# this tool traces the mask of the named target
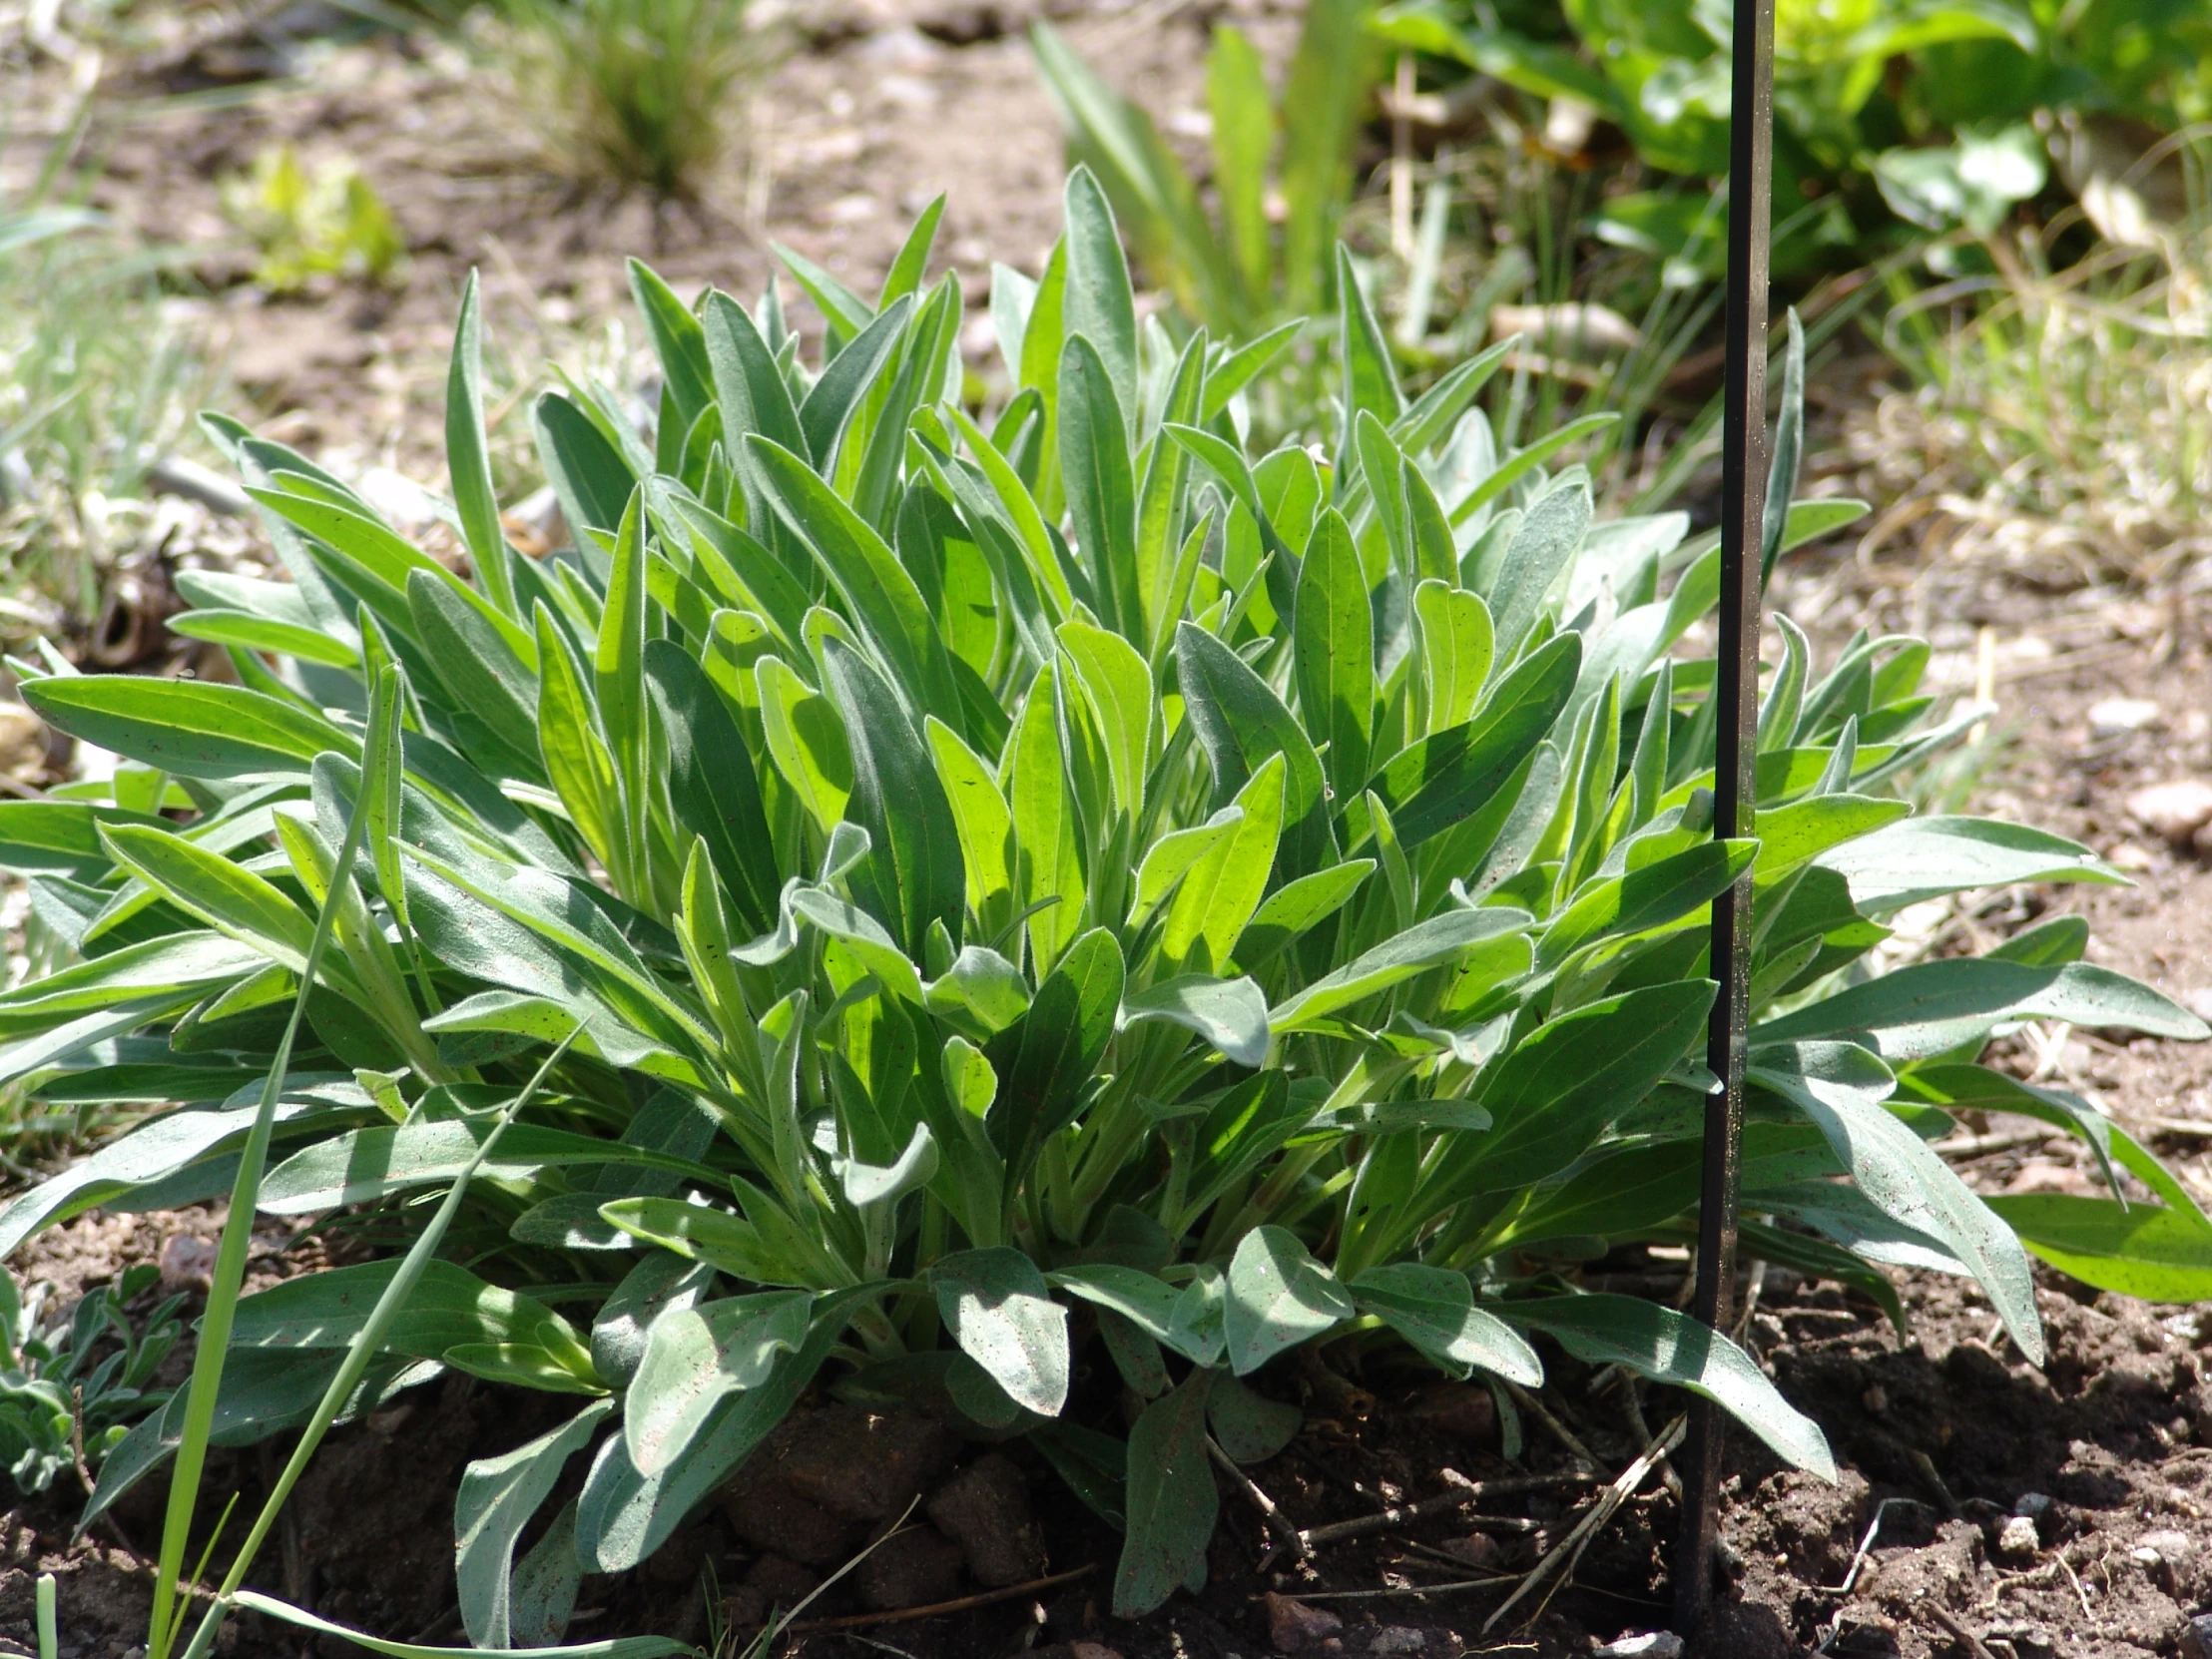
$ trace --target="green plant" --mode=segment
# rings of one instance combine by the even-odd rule
[[[1893,240],[1890,215],[1920,229],[1988,231],[2045,187],[2048,167],[2034,121],[2056,110],[2153,122],[2169,130],[2203,117],[2212,98],[2212,16],[2193,0],[1782,0],[1775,22],[1775,190],[1778,270],[1802,269],[1821,258],[1823,244]],[[1644,162],[1664,174],[1716,180],[1726,175],[1731,25],[1729,7],[1704,0],[1407,0],[1381,13],[1377,31],[1395,45],[1492,75],[1536,99],[1574,101],[1623,132]],[[1703,206],[1701,194],[1661,190],[1626,193],[1598,210],[1600,229],[1624,243],[1676,254]],[[1720,249],[1708,239],[1704,256],[1717,275]]]
[[[129,1315],[127,1306],[155,1286],[160,1275],[154,1266],[143,1264],[128,1268],[118,1283],[85,1294],[68,1323],[42,1330],[42,1316],[51,1287],[36,1285],[26,1306],[11,1276],[0,1274],[0,1456],[17,1488],[26,1494],[47,1491],[57,1474],[75,1468],[80,1454],[87,1469],[96,1472],[109,1452],[127,1435],[130,1423],[163,1406],[169,1392],[150,1386],[160,1366],[183,1332],[181,1295],[167,1299],[139,1327]],[[99,1354],[112,1339],[114,1351]]]
[[[1975,718],[1934,726],[1917,641],[1858,639],[1824,678],[1790,624],[1761,714],[1758,838],[1711,837],[1712,662],[1671,653],[1718,596],[1718,550],[1679,514],[1597,524],[1581,470],[1544,471],[1545,443],[1502,454],[1472,401],[1497,357],[1473,359],[1408,404],[1356,282],[1339,280],[1345,428],[1333,463],[1293,446],[1250,460],[1228,406],[1271,349],[1142,332],[1104,193],[1079,171],[1043,281],[994,296],[1016,395],[987,429],[957,404],[958,278],[922,286],[932,211],[872,304],[802,267],[832,323],[821,368],[804,368],[773,286],[754,313],[712,290],[692,309],[633,268],[667,390],[650,439],[587,390],[541,398],[534,420],[577,550],[542,565],[504,547],[483,457],[474,290],[465,299],[450,383],[447,452],[473,583],[415,550],[304,456],[220,422],[294,580],[184,576],[201,637],[230,644],[242,684],[94,678],[22,661],[25,698],[53,725],[168,773],[197,813],[162,819],[92,800],[0,804],[0,855],[83,921],[78,963],[0,996],[0,1079],[176,1101],[177,1107],[0,1210],[0,1250],[82,1209],[233,1196],[192,1387],[114,1450],[94,1510],[176,1455],[151,1653],[165,1659],[206,1446],[307,1427],[189,1650],[235,1605],[334,1628],[238,1586],[317,1434],[440,1368],[576,1398],[572,1417],[462,1481],[457,1581],[471,1641],[557,1640],[580,1573],[634,1567],[723,1482],[818,1379],[864,1400],[904,1399],[982,1435],[1022,1434],[1126,1538],[1113,1605],[1137,1616],[1201,1574],[1217,1503],[1210,1458],[1269,1456],[1300,1420],[1249,1382],[1289,1350],[1404,1343],[1449,1374],[1538,1384],[1532,1337],[1716,1397],[1787,1460],[1828,1473],[1829,1447],[1744,1353],[1663,1306],[1578,1288],[1571,1265],[1607,1243],[1688,1238],[1701,1158],[1708,901],[1739,878],[1758,898],[1745,1248],[1901,1307],[1878,1261],[1932,1261],[1979,1279],[2023,1353],[2042,1354],[2026,1246],[2092,1283],[2188,1299],[2212,1289],[2212,1223],[2155,1160],[2083,1103],[1974,1063],[1991,1032],[2028,1017],[2202,1038],[2204,1024],[2148,988],[2081,960],[2085,929],[2061,919],[1979,957],[1864,973],[1897,907],[1991,882],[2123,879],[2073,843],[2011,824],[1914,816],[1884,789]],[[1929,1147],[1966,1110],[2017,1111],[2084,1136],[2132,1199],[1976,1198]],[[253,1214],[364,1212],[403,1253],[238,1295]],[[1771,515],[1765,558],[1859,510],[1814,502]],[[584,1481],[518,1567],[517,1542],[578,1457]],[[1072,1392],[1077,1345],[1097,1342],[1099,1388]]]
[[[283,142],[257,155],[250,173],[223,181],[220,194],[226,214],[253,239],[260,254],[255,279],[276,293],[295,292],[320,276],[382,281],[391,276],[405,257],[405,242],[380,197],[354,164],[339,159],[310,171],[302,165],[294,146]]]
[[[555,147],[578,173],[643,186],[664,197],[691,197],[728,147],[740,86],[757,57],[757,37],[747,24],[747,0],[509,0],[507,10],[520,26],[515,41],[515,73]]]
[[[1208,214],[1195,184],[1144,111],[1108,87],[1048,22],[1033,25],[1032,44],[1038,67],[1065,128],[1070,158],[1098,177],[1149,277],[1172,294],[1186,317],[1225,338],[1244,339],[1322,308],[1332,290],[1337,228],[1355,191],[1354,156],[1379,57],[1368,31],[1369,0],[1318,0],[1309,7],[1280,98],[1270,89],[1257,49],[1235,24],[1216,23],[1206,65],[1215,212]],[[1268,198],[1278,188],[1282,199],[1282,233],[1273,230]]]

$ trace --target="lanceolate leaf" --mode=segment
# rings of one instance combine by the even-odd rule
[[[316,755],[327,750],[357,759],[358,743],[333,725],[295,705],[245,688],[204,682],[118,676],[33,680],[22,687],[24,702],[56,729],[126,757],[183,776],[221,780],[263,773],[303,772]]]
[[[1117,943],[1105,929],[1095,929],[1079,938],[1040,987],[1023,1019],[993,1040],[986,1054],[1002,1083],[987,1120],[988,1133],[1018,1179],[1042,1143],[1074,1117],[1112,1034],[1124,987],[1124,963]]]
[[[1111,375],[1090,339],[1075,333],[1067,341],[1060,368],[1059,436],[1061,467],[1073,510],[1078,548],[1105,620],[1128,639],[1145,640],[1144,619],[1135,581],[1136,499],[1124,416]]]
[[[1988,1207],[2021,1238],[2029,1250],[2062,1271],[2096,1288],[2158,1302],[2191,1303],[2212,1298],[2212,1237],[2192,1218],[2163,1206],[2057,1194],[2029,1194],[1988,1198]]]
[[[1492,1113],[1496,1127],[1485,1135],[1464,1137],[1438,1160],[1408,1203],[1408,1220],[1418,1220],[1467,1191],[1502,1192],[1533,1184],[1566,1168],[1680,1061],[1700,1035],[1716,988],[1711,981],[1692,981],[1651,987],[1593,1003],[1548,1022],[1485,1073],[1475,1099]]]
[[[385,1639],[344,1627],[255,1591],[242,1590],[235,1593],[236,1604],[271,1619],[299,1628],[323,1638],[333,1638],[394,1659],[499,1659],[510,1650],[504,1647],[445,1647]],[[545,1645],[531,1649],[546,1659],[654,1659],[692,1651],[675,1638],[659,1636],[627,1636],[577,1644]]]
[[[1117,1617],[1139,1618],[1157,1609],[1175,1589],[1205,1572],[1205,1548],[1213,1533],[1219,1501],[1206,1446],[1207,1406],[1214,1382],[1213,1373],[1195,1369],[1180,1387],[1148,1406],[1131,1431],[1129,1444],[1125,1542],[1114,1585],[1113,1610]]]
[[[463,1620],[470,1640],[486,1648],[505,1648],[511,1640],[510,1592],[514,1551],[521,1533],[555,1485],[571,1456],[586,1445],[597,1426],[614,1408],[611,1400],[590,1403],[574,1417],[512,1451],[470,1463],[463,1474],[455,1502],[456,1580]]]
[[[2027,881],[2079,881],[2108,884],[2124,882],[2125,876],[2078,844],[2028,827],[1989,820],[1932,817],[1910,819],[1832,849],[1819,860],[1849,879],[1854,900],[1866,912],[1878,914],[1957,890]]]
[[[1306,548],[1296,589],[1295,655],[1301,704],[1308,727],[1325,736],[1328,746],[1327,772],[1340,797],[1349,796],[1365,779],[1376,689],[1373,609],[1363,565],[1345,520],[1332,508],[1323,513]]]
[[[494,1287],[455,1264],[433,1259],[385,1334],[384,1350],[417,1359],[437,1359],[459,1344],[528,1342],[553,1318],[550,1310],[533,1299]],[[333,1349],[346,1347],[367,1323],[381,1293],[390,1284],[400,1264],[396,1258],[289,1279],[239,1302],[231,1341],[240,1348]]]
[[[1821,1128],[1862,1193],[1902,1225],[1941,1242],[1974,1273],[1989,1295],[2009,1335],[2032,1364],[2041,1364],[2044,1350],[2029,1263],[2012,1233],[1911,1127],[1882,1104],[1894,1088],[1894,1078],[1878,1058],[1854,1044],[1812,1042],[1760,1050],[1750,1072],[1757,1084],[1783,1096]]]
[[[1063,199],[1066,217],[1065,337],[1084,336],[1093,346],[1113,388],[1114,399],[1126,417],[1138,408],[1137,331],[1131,280],[1111,209],[1097,181],[1087,168],[1077,167],[1069,177]]]
[[[1322,801],[1323,773],[1313,744],[1274,692],[1216,637],[1186,622],[1178,628],[1176,643],[1178,677],[1193,726],[1212,766],[1216,805],[1226,805],[1270,756],[1283,754],[1288,769],[1284,824],[1299,824]]]
[[[884,922],[909,956],[919,958],[931,924],[938,921],[958,940],[965,898],[965,874],[956,819],[930,758],[892,690],[859,655],[832,638],[825,643],[825,684],[842,716],[853,764],[853,792],[846,811],[869,833],[870,851],[849,876],[855,893]]]
[[[750,441],[750,448],[775,494],[777,507],[793,530],[814,551],[853,617],[868,633],[869,641],[898,682],[914,715],[929,713],[964,727],[942,643],[918,588],[880,536],[796,455],[758,437]]]
[[[1552,729],[1573,688],[1579,664],[1579,636],[1565,635],[1535,652],[1505,677],[1472,719],[1414,743],[1387,761],[1365,786],[1383,800],[1402,845],[1410,849],[1465,819],[1492,800]],[[1356,842],[1367,830],[1365,803],[1357,800],[1346,809],[1348,838]]]
[[[699,1307],[670,1307],[654,1322],[624,1400],[623,1437],[634,1467],[648,1478],[661,1472],[689,1450],[723,1398],[767,1382],[782,1355],[796,1352],[806,1343],[814,1296],[799,1290],[767,1293]]]
[[[1610,935],[1640,932],[1687,916],[1726,890],[1751,863],[1761,844],[1753,839],[1708,841],[1623,875],[1600,880],[1555,919],[1540,938],[1537,954],[1538,967],[1555,966],[1585,944]]]
[[[958,1253],[940,1258],[929,1270],[940,1314],[956,1343],[1019,1404],[1044,1416],[1057,1415],[1066,1398],[1070,1366],[1065,1310],[1052,1302],[1044,1277],[1021,1251],[1002,1247]]]
[[[478,581],[496,606],[510,616],[517,615],[506,542],[501,528],[487,450],[481,387],[481,345],[478,277],[472,270],[464,290],[448,379],[446,414],[447,461],[457,515]]]
[[[263,1209],[274,1214],[303,1214],[334,1209],[412,1187],[451,1181],[470,1162],[488,1132],[485,1125],[461,1120],[420,1121],[353,1132],[316,1144],[272,1170],[262,1186]],[[525,1123],[514,1126],[502,1137],[483,1174],[526,1174],[541,1168],[629,1164],[717,1182],[713,1169],[643,1147],[626,1147],[583,1134]]]
[[[1528,920],[1523,912],[1499,907],[1448,910],[1397,935],[1313,984],[1270,1012],[1270,1023],[1279,1033],[1298,1029],[1427,969],[1454,960],[1487,941],[1518,931]]]
[[[1509,1325],[1473,1305],[1472,1288],[1464,1275],[1407,1261],[1371,1269],[1353,1281],[1350,1292],[1362,1311],[1380,1317],[1418,1350],[1454,1376],[1464,1379],[1476,1367],[1531,1387],[1542,1384],[1542,1369],[1534,1353]]]
[[[1597,1294],[1506,1303],[1497,1310],[1512,1321],[1548,1334],[1576,1358],[1595,1365],[1619,1364],[1653,1380],[1684,1387],[1714,1400],[1787,1461],[1833,1483],[1837,1477],[1833,1455],[1818,1424],[1786,1402],[1756,1363],[1726,1337],[1669,1308],[1623,1295]]]
[[[669,641],[654,641],[645,650],[647,683],[669,747],[669,787],[672,809],[684,829],[705,838],[717,872],[742,924],[758,934],[774,924],[780,883],[752,759],[733,720],[693,658]]]
[[[2121,1027],[2184,1040],[2201,1040],[2207,1032],[2204,1022],[2148,987],[2111,970],[2084,963],[2038,965],[1987,958],[1962,957],[1920,963],[1854,986],[1754,1028],[1753,1045],[1843,1037],[1868,1039],[1886,1059],[1907,1060],[1938,1054],[1985,1034],[2001,1020],[2047,1018],[2087,1026]]]
[[[1352,1299],[1327,1269],[1315,1261],[1297,1237],[1281,1227],[1263,1226],[1246,1235],[1228,1270],[1225,1322],[1229,1361],[1236,1376],[1247,1375],[1281,1352],[1322,1334],[1357,1315]]]
[[[820,1299],[805,1345],[796,1353],[780,1355],[767,1382],[724,1398],[687,1456],[657,1476],[642,1476],[631,1464],[619,1434],[603,1440],[579,1500],[576,1549],[586,1566],[605,1572],[627,1571],[649,1556],[784,1418],[814,1379],[832,1346],[843,1335],[856,1305],[880,1294],[881,1286],[860,1286]]]

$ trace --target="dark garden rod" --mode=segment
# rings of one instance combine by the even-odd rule
[[[1717,838],[1752,834],[1756,808],[1756,743],[1761,541],[1768,468],[1766,414],[1774,0],[1734,0],[1722,488],[1720,625],[1715,696],[1718,716],[1713,832]],[[1720,1083],[1707,1101],[1693,1313],[1708,1329],[1722,1330],[1731,1318],[1736,1261],[1753,881],[1748,871],[1713,903],[1710,971],[1720,987],[1708,1027],[1708,1066]],[[1683,1527],[1675,1565],[1676,1629],[1694,1635],[1705,1619],[1713,1588],[1723,1416],[1712,1402],[1693,1399],[1684,1468]]]

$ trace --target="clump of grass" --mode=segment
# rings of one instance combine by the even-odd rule
[[[51,201],[19,204],[0,203],[0,636],[17,638],[98,612],[102,574],[134,532],[127,502],[140,493],[147,464],[188,441],[192,411],[210,387],[210,376],[186,337],[163,315],[158,257],[122,243],[97,214]]]
[[[1885,325],[1883,340],[1919,383],[1884,400],[1849,430],[1850,447],[1908,503],[1925,497],[1938,536],[1955,557],[1995,560],[2043,586],[2071,587],[2111,578],[2153,584],[2212,548],[2205,526],[2212,481],[2212,218],[2162,230],[2148,246],[2101,242],[2073,264],[2056,264],[2051,251],[2079,221],[2070,214],[2042,233],[1993,238],[1964,251],[1984,269],[1923,292],[1902,294]]]
[[[516,75],[563,163],[582,177],[645,187],[666,198],[694,198],[707,175],[728,149],[741,85],[756,61],[756,32],[748,25],[748,0],[515,0]]]

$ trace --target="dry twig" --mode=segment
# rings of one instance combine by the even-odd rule
[[[1267,1492],[1257,1484],[1210,1434],[1205,1437],[1209,1455],[1261,1514],[1273,1538],[1287,1541],[1301,1562],[1311,1559],[1311,1550],[1302,1531],[1293,1526]],[[1268,1555],[1270,1559],[1282,1545],[1278,1542],[1271,1545]]]
[[[1536,1395],[1517,1383],[1507,1381],[1505,1386],[1521,1409],[1535,1416],[1570,1453],[1594,1471],[1602,1472],[1604,1464]]]
[[[1487,1496],[1507,1496],[1552,1489],[1559,1486],[1590,1483],[1594,1477],[1582,1471],[1552,1475],[1506,1477],[1476,1482],[1446,1467],[1438,1472],[1456,1488],[1452,1493],[1406,1505],[1394,1506],[1381,1512],[1302,1530],[1298,1535],[1309,1550],[1319,1545],[1389,1530],[1463,1507]],[[1260,1563],[1264,1571],[1277,1552],[1273,1551]]]
[[[853,1629],[893,1623],[909,1622],[958,1612],[1025,1596],[1084,1577],[1097,1569],[1094,1562],[1078,1568],[944,1602],[890,1611],[810,1620],[781,1626],[778,1635]]]
[[[1511,1596],[1485,1620],[1481,1633],[1486,1636],[1512,1608],[1533,1591],[1561,1574],[1569,1574],[1594,1532],[1630,1497],[1664,1456],[1680,1443],[1686,1431],[1686,1415],[1680,1415],[1590,1504],[1572,1530],[1525,1575]]]
[[[1845,1596],[1851,1593],[1870,1555],[1888,1511],[1894,1506],[1928,1507],[1920,1500],[1904,1497],[1890,1497],[1880,1502],[1842,1583],[1836,1586],[1815,1586],[1820,1592]]]
[[[1930,1600],[1926,1604],[1931,1615],[1954,1638],[1965,1645],[1975,1659],[1995,1659],[1995,1656],[1979,1637],[1970,1632],[1939,1604]]]

